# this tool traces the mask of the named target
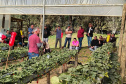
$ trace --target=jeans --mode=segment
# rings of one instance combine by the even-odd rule
[[[88,45],[89,46],[91,46],[92,37],[88,36],[87,35]]]
[[[67,38],[66,36],[64,47],[66,47],[67,42],[68,40],[68,49],[70,46],[71,38]]]
[[[43,41],[48,42],[48,38],[43,38]]]
[[[97,48],[97,46],[94,46],[93,50],[92,48],[88,48],[92,51],[95,51]]]
[[[74,50],[74,49],[78,50],[80,48],[75,46],[70,46],[70,50]]]
[[[83,37],[79,38],[78,37],[79,42],[79,46],[81,49]]]
[[[61,49],[61,38],[56,38],[55,48],[57,48],[57,44],[59,40],[59,46]]]
[[[32,59],[32,57],[39,57],[39,54],[33,53],[28,52],[28,55],[29,59]]]

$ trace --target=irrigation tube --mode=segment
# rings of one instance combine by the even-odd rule
[[[44,29],[45,21],[45,0],[43,0],[43,19],[42,32],[42,42],[43,40]]]

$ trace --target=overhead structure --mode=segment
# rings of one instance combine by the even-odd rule
[[[123,4],[126,3],[126,0],[45,0],[45,2],[42,0],[0,0],[0,14],[30,14],[43,15],[43,11],[45,7],[45,15],[82,15],[99,16],[122,16],[122,14]]]

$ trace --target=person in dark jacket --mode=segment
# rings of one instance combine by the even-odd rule
[[[101,35],[99,38],[99,46],[100,48],[103,44],[104,39]]]
[[[44,28],[44,30],[43,41],[48,42],[49,31],[48,30],[46,25]]]
[[[89,27],[87,29],[87,34],[88,46],[89,48],[91,45],[91,43],[93,35],[94,29],[92,24],[90,23],[89,22]]]
[[[82,45],[82,41],[84,37],[84,28],[83,30],[82,26],[80,26],[78,31],[77,35],[79,42],[79,47],[80,49]]]
[[[89,48],[91,51],[95,51],[99,45],[99,39],[98,41],[97,36],[95,36],[93,40],[91,42],[91,47]]]
[[[113,42],[111,43],[116,42],[116,39],[114,34],[112,34],[110,38],[110,42]]]
[[[24,35],[20,35],[19,39],[19,43],[18,44],[24,47],[25,46],[27,46],[27,43],[24,42],[24,38],[25,39]]]

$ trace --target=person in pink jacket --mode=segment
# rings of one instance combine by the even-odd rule
[[[70,47],[70,50],[76,49],[77,51],[79,48],[79,43],[75,37],[73,41],[72,42],[72,43]]]
[[[82,46],[82,41],[84,37],[84,28],[83,30],[82,26],[80,26],[78,31],[77,36],[79,41],[79,45],[80,49]]]

